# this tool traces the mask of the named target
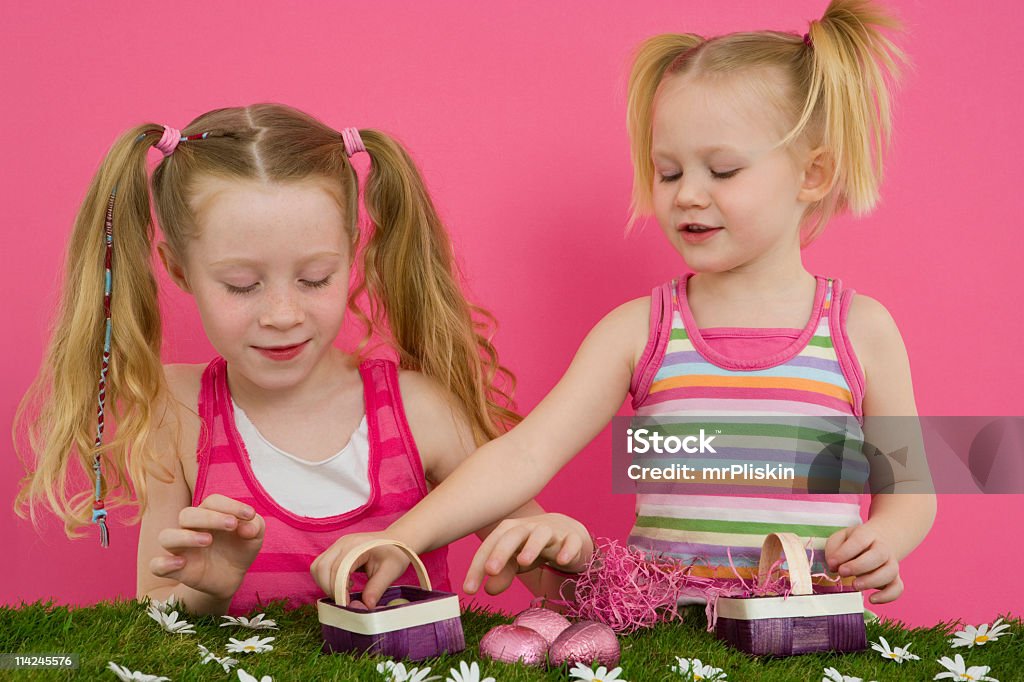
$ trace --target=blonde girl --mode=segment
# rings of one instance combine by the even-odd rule
[[[66,276],[56,324],[41,372],[19,410],[18,425],[27,430],[33,455],[16,504],[23,513],[45,504],[64,520],[69,535],[92,520],[107,543],[107,512],[135,497],[141,510],[137,595],[166,600],[172,593],[195,613],[242,613],[274,597],[305,604],[333,589],[310,572],[318,555],[345,533],[382,529],[419,501],[472,450],[518,421],[502,388],[506,373],[459,287],[451,246],[418,172],[404,149],[384,132],[346,128],[340,133],[299,111],[278,104],[211,110],[181,130],[148,124],[129,130],[114,144],[91,184],[69,243]],[[207,365],[162,365],[161,324],[152,261],[155,237],[146,168],[148,150],[154,146],[164,155],[152,174],[153,207],[164,238],[155,247],[172,281],[195,299],[207,337],[219,355]],[[367,337],[387,340],[399,361],[363,359],[334,347],[347,310],[364,321]],[[359,182],[349,157],[367,153],[371,165],[362,197],[369,220],[359,221]],[[422,556],[436,585],[447,586],[446,550],[441,547]],[[575,537],[586,538],[581,525],[565,517],[541,517]],[[83,470],[95,481],[91,492],[74,483]],[[104,422],[115,422],[114,437],[103,439]],[[356,285],[350,289],[350,269],[358,256]],[[532,501],[520,513],[542,514]]]
[[[887,453],[900,446],[866,420],[873,417],[917,415],[907,355],[897,327],[883,305],[829,277],[812,275],[804,266],[801,252],[840,210],[865,215],[878,201],[883,151],[890,132],[889,89],[902,56],[885,34],[896,22],[874,4],[859,0],[835,0],[804,35],[765,31],[706,38],[695,34],[666,34],[647,39],[639,48],[629,82],[628,124],[634,169],[633,218],[652,215],[692,272],[612,311],[591,330],[563,378],[519,426],[478,450],[444,485],[386,531],[424,551],[510,512],[537,493],[558,470],[604,428],[628,394],[639,418],[654,419],[748,415],[797,419],[825,417],[837,431],[822,438],[865,439]],[[903,495],[874,494],[868,520],[862,521],[855,490],[826,495],[759,484],[704,486],[698,494],[639,494],[631,544],[679,558],[697,575],[723,587],[756,573],[758,550],[767,531],[792,531],[810,540],[815,570],[831,569],[880,604],[897,598],[903,590],[898,563],[924,538],[934,518],[935,503],[922,450],[913,447],[891,473]],[[512,557],[529,564],[540,550],[558,552],[557,541],[519,521],[507,520],[481,546],[465,583],[470,591]],[[809,464],[800,447],[786,447],[765,435],[751,459],[792,465],[807,474]],[[366,588],[372,600],[402,563],[391,556]],[[862,454],[848,464],[876,480],[884,474]],[[451,513],[457,497],[471,512]],[[331,551],[340,551],[360,538],[346,538]],[[504,463],[518,461],[513,474]]]

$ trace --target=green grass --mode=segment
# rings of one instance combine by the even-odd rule
[[[961,652],[969,665],[990,665],[990,675],[1003,682],[1024,679],[1024,620],[1006,618],[1012,625],[1008,635],[975,649],[950,649],[947,634],[960,626],[953,622],[926,629],[905,629],[894,621],[868,624],[869,641],[884,635],[893,647],[913,643],[911,650],[923,659],[896,665],[872,651],[841,655],[829,654],[797,656],[779,659],[757,659],[730,649],[705,630],[704,611],[690,608],[682,622],[664,625],[634,635],[621,637],[623,677],[631,682],[682,679],[668,670],[676,656],[696,658],[726,670],[730,681],[790,682],[800,680],[819,682],[824,667],[834,667],[844,674],[881,682],[930,680],[942,669],[935,660]],[[258,632],[220,626],[217,617],[188,618],[196,627],[196,635],[170,635],[163,632],[137,602],[102,603],[90,608],[73,609],[43,603],[0,608],[0,653],[79,653],[81,665],[77,671],[33,670],[0,670],[1,680],[116,679],[105,667],[110,659],[133,670],[168,676],[172,681],[203,680],[239,680],[234,670],[229,674],[213,664],[200,665],[197,643],[222,656],[229,637],[244,638]],[[273,604],[265,612],[281,626],[279,631],[259,631],[260,636],[275,635],[274,650],[263,654],[233,654],[247,671],[258,676],[272,675],[276,682],[312,680],[359,680],[383,682],[375,667],[380,659],[320,654],[320,627],[313,607],[288,612]],[[462,616],[468,647],[463,653],[413,665],[430,666],[443,678],[459,660],[479,660],[476,649],[482,635],[494,625],[511,621],[507,616],[470,608]],[[567,680],[565,671],[548,671],[481,661],[482,672],[501,681]]]

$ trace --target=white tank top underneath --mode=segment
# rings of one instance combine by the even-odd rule
[[[313,518],[334,516],[358,508],[367,502],[371,493],[369,478],[369,449],[367,421],[365,414],[348,442],[337,454],[318,462],[305,461],[279,449],[264,438],[242,409],[232,400],[236,425],[249,457],[251,468],[257,480],[278,505],[295,514]]]

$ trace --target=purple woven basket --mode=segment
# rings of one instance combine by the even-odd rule
[[[465,648],[458,597],[454,593],[432,590],[424,565],[412,550],[403,544],[388,540],[373,540],[353,549],[343,560],[338,570],[335,583],[335,599],[326,598],[318,600],[317,607],[324,642],[323,650],[326,654],[342,652],[376,654],[415,661],[461,651]],[[409,603],[376,608],[372,611],[354,609],[349,606],[347,583],[355,560],[367,551],[381,545],[396,545],[410,557],[421,586],[391,586],[379,601],[383,604],[397,598],[407,599]],[[361,593],[356,593],[353,598],[361,598]]]
[[[792,593],[786,597],[720,597],[714,606],[716,615],[715,630],[717,636],[743,652],[755,655],[785,656],[824,651],[850,652],[867,648],[866,630],[863,615],[863,598],[859,591],[813,594],[810,567],[802,544],[796,535],[789,533],[768,534],[763,544],[759,565],[759,581],[764,582],[782,552],[786,556]]]

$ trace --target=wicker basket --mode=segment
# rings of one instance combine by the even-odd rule
[[[814,594],[807,556],[798,537],[790,533],[768,534],[763,544],[759,564],[759,580],[763,581],[782,553],[788,563],[791,594],[787,597],[720,597],[715,604],[717,619],[715,626],[716,635],[747,654],[782,656],[825,651],[847,652],[866,649],[867,641],[863,612],[863,597],[859,591]]]
[[[335,599],[325,598],[318,600],[317,606],[324,642],[323,649],[325,653],[345,652],[377,654],[416,661],[465,649],[458,597],[453,593],[433,590],[424,565],[413,551],[401,543],[380,539],[361,544],[345,556],[338,569],[335,581]],[[350,599],[347,589],[348,579],[355,561],[365,552],[382,545],[398,546],[411,560],[421,587],[393,586],[386,590],[379,603],[384,604],[396,598],[408,599],[409,603],[379,607],[371,611],[349,608]],[[352,598],[359,599],[362,593],[355,593]]]

